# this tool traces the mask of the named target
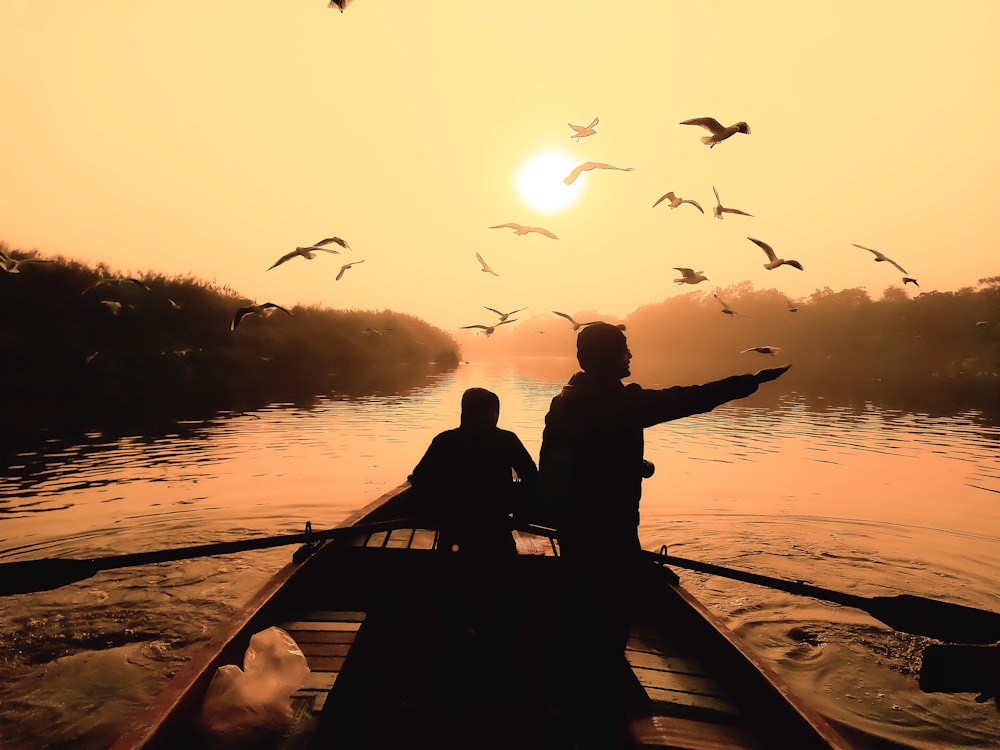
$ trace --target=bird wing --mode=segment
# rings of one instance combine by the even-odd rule
[[[519,308],[506,314],[511,315],[524,310],[528,308]]]
[[[480,324],[475,324],[473,325],[462,326],[459,328],[463,329],[480,328],[488,330],[492,327]]]
[[[766,254],[771,261],[777,260],[777,257],[771,246],[764,242],[753,238],[752,237],[748,237],[749,240],[753,242],[761,248]]]
[[[562,317],[569,321],[575,325],[577,324],[573,317],[565,313],[553,310],[552,312],[557,315]]]
[[[691,204],[697,208],[698,210],[704,214],[704,211],[698,202],[689,199],[685,199],[685,200],[681,202],[686,202]]]
[[[693,269],[689,268],[681,268],[675,267],[674,270],[678,270],[686,278],[691,278],[695,275]]]
[[[517,230],[521,230],[521,225],[514,223],[503,223],[505,224],[491,226],[490,229],[499,228],[509,228]]]
[[[721,201],[721,200],[717,191],[717,190],[713,184],[713,192],[715,196],[717,203],[721,209],[722,206]]]
[[[530,227],[529,231],[537,232],[553,239],[558,239],[558,237],[548,230],[544,228],[540,227]]]
[[[672,191],[671,193],[667,193],[663,195],[655,201],[652,207],[654,207],[660,203],[664,200],[670,198],[668,197],[672,196]]]
[[[280,311],[288,315],[292,316],[293,314],[288,310],[275,303],[270,302],[266,302],[260,305],[260,309],[275,309]]]
[[[595,116],[595,117],[587,128],[592,129],[599,123],[599,118]]]
[[[273,264],[266,270],[270,270],[286,262],[300,254],[298,250],[295,250],[288,253],[281,257]]]
[[[799,270],[804,270],[803,266],[799,261],[795,260],[783,260],[783,264],[789,265]]]
[[[717,120],[711,117],[699,117],[697,118],[692,118],[681,122],[680,124],[695,125],[700,126],[715,134],[723,130],[724,128]]]
[[[592,167],[587,167],[586,164],[580,164],[572,170],[570,174],[563,180],[565,184],[569,185],[573,183],[579,176],[584,169],[589,169]]]
[[[238,308],[231,323],[230,331],[235,331],[240,322],[247,314],[250,314],[254,311],[248,307]]]
[[[730,213],[748,216],[752,216],[752,215],[744,211],[738,209],[723,207],[719,206],[721,212],[726,213]]]
[[[500,316],[504,316],[504,313],[496,309],[486,306],[484,306],[484,308]]]
[[[897,263],[888,257],[883,253],[877,250],[856,244],[852,243],[853,246],[865,250],[874,254],[877,260],[886,261],[890,263],[904,274],[909,273]]]
[[[713,296],[717,299],[724,309],[728,310],[731,309],[718,295],[718,294],[713,292]]]

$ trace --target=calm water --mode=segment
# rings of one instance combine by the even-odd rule
[[[979,422],[975,414],[943,418],[866,409],[808,408],[793,393],[773,403],[749,399],[647,431],[647,456],[658,468],[644,488],[642,538],[648,550],[666,543],[674,554],[871,597],[910,593],[1000,612],[996,573],[1000,566],[1000,428]],[[300,531],[308,520],[318,529],[328,528],[406,477],[435,433],[456,424],[460,393],[472,385],[490,387],[502,396],[501,426],[515,430],[536,457],[548,402],[574,368],[571,360],[530,360],[508,365],[471,363],[409,396],[326,402],[309,411],[279,408],[191,425],[164,437],[108,440],[97,434],[78,444],[50,443],[42,452],[22,454],[4,468],[0,495],[0,562],[51,556],[99,556]],[[60,590],[0,599],[0,747],[104,748],[128,716],[139,709],[220,621],[287,560],[290,548],[103,573]],[[863,612],[725,579],[680,571],[685,584],[716,610],[824,714],[868,736],[860,747],[1000,747],[1000,713],[992,703],[976,704],[972,695],[921,694],[915,681],[925,638],[890,630]]]

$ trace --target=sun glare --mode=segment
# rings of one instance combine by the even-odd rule
[[[563,181],[577,164],[569,155],[557,150],[549,150],[534,154],[523,163],[516,177],[516,189],[521,200],[529,207],[543,213],[556,213],[566,209],[575,203],[581,193],[583,185],[580,181],[567,186]]]

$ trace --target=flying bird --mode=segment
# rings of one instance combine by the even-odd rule
[[[553,313],[566,319],[572,324],[572,330],[576,331],[582,328],[596,323],[601,321],[578,322],[570,315],[565,313],[553,310]]]
[[[464,329],[480,328],[484,330],[486,337],[491,336],[497,327],[504,324],[513,322],[517,319],[505,319],[493,325],[473,324],[475,325],[462,326],[459,328]]]
[[[679,271],[683,277],[673,280],[680,284],[696,284],[701,282],[707,280],[702,271],[695,271],[689,268],[683,268],[675,267],[675,270]]]
[[[571,173],[562,181],[567,185],[572,184],[579,176],[582,172],[597,169],[606,169],[624,171],[633,171],[633,168],[621,168],[603,163],[589,161],[580,164],[571,171]]]
[[[338,7],[342,14],[345,8],[353,1],[351,0],[330,0],[328,7],[331,8]]]
[[[713,191],[716,198],[717,204],[713,209],[715,218],[719,219],[723,219],[723,213],[730,213],[747,216],[753,216],[750,214],[738,209],[724,207],[721,203],[718,192],[713,184]]]
[[[786,297],[786,301],[788,305],[788,311],[794,313],[799,311],[799,307],[795,305]]]
[[[796,260],[787,260],[778,258],[771,246],[764,242],[750,237],[746,237],[751,241],[760,247],[764,251],[770,262],[763,264],[766,269],[771,270],[782,265],[788,265],[799,270],[803,270],[801,263]]]
[[[104,305],[113,315],[118,316],[122,308],[122,303],[118,301],[114,300],[100,300],[100,304]]]
[[[553,239],[559,239],[552,232],[544,228],[540,227],[527,226],[511,222],[503,224],[489,227],[490,229],[503,228],[510,228],[514,230],[516,235],[521,236],[530,233],[538,233]]]
[[[282,256],[266,270],[270,270],[288,261],[300,256],[308,260],[313,259],[317,251],[327,252],[338,255],[340,251],[326,246],[334,243],[346,249],[352,249],[345,240],[338,237],[329,237],[321,240],[309,246],[297,247],[292,251]]]
[[[576,132],[569,137],[576,139],[578,143],[580,138],[592,135],[596,132],[595,127],[599,122],[599,118],[595,117],[588,126],[580,126],[569,123],[569,126]]]
[[[723,126],[720,122],[713,118],[709,117],[699,117],[681,121],[680,124],[701,126],[709,131],[711,135],[701,137],[702,142],[711,148],[718,143],[737,133],[750,134],[750,129],[747,123],[742,121],[729,126]]]
[[[354,265],[364,262],[364,259],[359,260],[342,265],[334,281],[338,281],[342,278],[346,271]]]
[[[92,290],[101,286],[113,284],[131,286],[142,290],[148,292],[150,291],[150,287],[141,281],[131,277],[111,277],[107,278],[102,278],[81,292],[81,296]]]
[[[20,266],[24,264],[30,263],[53,262],[49,259],[29,258],[16,259],[0,249],[0,270],[9,273],[20,273]]]
[[[652,207],[656,207],[661,201],[668,200],[671,208],[676,208],[684,203],[688,203],[697,208],[700,212],[705,213],[698,202],[690,199],[682,199],[676,196],[674,192],[672,191],[665,194],[655,201]]]
[[[756,346],[741,351],[741,353],[757,352],[758,353],[774,356],[776,352],[781,351],[781,347],[769,346]]]
[[[867,251],[873,253],[875,262],[888,262],[898,269],[901,273],[905,274],[909,273],[904,268],[881,252],[877,250],[852,243],[853,246]]]
[[[495,272],[490,267],[477,251],[476,256],[482,267],[482,272],[492,274],[496,276],[500,276]]]
[[[499,310],[486,306],[483,307],[488,310],[495,313],[499,316],[499,322],[502,323],[508,320],[509,316],[521,311],[522,311],[528,308],[521,308],[513,311],[507,312],[502,312]]]
[[[729,307],[727,303],[722,300],[716,292],[713,292],[713,296],[717,299],[722,306],[722,313],[730,316],[734,316],[737,314],[733,309]]]
[[[290,311],[272,302],[266,302],[258,305],[254,304],[244,307],[238,308],[231,323],[230,331],[235,331],[243,318],[247,315],[256,314],[265,317],[269,316],[274,310],[278,310],[290,316],[294,315]]]

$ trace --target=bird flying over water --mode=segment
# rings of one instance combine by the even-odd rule
[[[540,227],[527,226],[511,222],[503,224],[489,227],[490,229],[503,228],[510,228],[515,230],[515,234],[519,236],[529,233],[538,233],[553,239],[559,239],[552,232],[544,228]]]
[[[339,281],[343,276],[346,271],[354,265],[364,262],[364,259],[362,259],[342,265],[334,281]]]
[[[905,274],[909,273],[905,269],[896,262],[879,251],[877,250],[852,243],[853,246],[867,251],[873,253],[875,262],[888,262],[898,269],[901,273]]]
[[[674,281],[680,284],[695,284],[707,280],[702,271],[695,271],[689,268],[684,268],[676,267],[673,269],[678,271],[682,274],[682,278],[675,279]]]
[[[699,117],[681,121],[680,124],[701,126],[709,131],[711,135],[701,137],[702,142],[712,148],[718,143],[730,137],[736,133],[750,134],[750,130],[748,124],[742,121],[729,126],[724,126],[716,119],[709,117]]]
[[[595,127],[599,122],[599,118],[595,117],[588,126],[580,126],[569,123],[569,126],[576,132],[569,137],[576,139],[578,143],[580,138],[592,135],[596,132]]]
[[[588,161],[580,164],[572,170],[570,174],[562,181],[566,184],[572,184],[579,176],[582,172],[597,169],[604,169],[624,171],[633,171],[634,168],[620,168],[604,163]]]
[[[781,347],[769,346],[756,346],[741,351],[741,353],[757,352],[758,353],[774,356],[776,352],[781,351]]]
[[[763,264],[766,269],[771,270],[782,265],[788,265],[802,271],[803,267],[799,261],[795,260],[787,260],[778,258],[771,246],[764,242],[750,237],[746,237],[751,241],[760,247],[764,251],[770,262]]]
[[[517,319],[505,319],[493,325],[476,324],[472,325],[462,326],[459,328],[466,329],[479,328],[484,330],[486,337],[491,336],[497,327],[504,324],[513,322]]]
[[[490,267],[477,251],[476,256],[482,267],[482,272],[489,273],[496,276],[500,276],[495,272]]]
[[[584,327],[591,325],[600,321],[577,322],[571,315],[561,312],[553,310],[553,313],[566,319],[572,324],[572,330],[576,331]]]
[[[495,313],[499,316],[499,322],[502,323],[508,320],[509,316],[521,311],[522,311],[528,308],[520,308],[516,310],[508,312],[502,312],[499,310],[486,306],[483,307],[488,310]]]
[[[296,257],[300,256],[308,260],[313,259],[317,251],[328,252],[334,254],[340,254],[340,251],[326,246],[334,243],[346,249],[351,249],[346,241],[338,237],[329,237],[321,240],[309,246],[297,247],[292,251],[282,256],[266,270],[270,270]]]
[[[654,203],[652,207],[655,207],[664,200],[668,200],[671,208],[676,208],[684,203],[688,203],[697,208],[700,212],[704,213],[704,211],[698,202],[690,199],[684,199],[677,197],[673,191],[671,191],[658,198]]]
[[[724,207],[721,203],[718,192],[713,184],[713,191],[715,195],[717,203],[713,210],[715,218],[719,219],[723,219],[723,213],[731,213],[740,215],[753,216],[750,214],[738,209]]]
[[[247,315],[256,314],[265,317],[269,316],[274,310],[278,310],[290,316],[294,316],[292,312],[272,302],[267,302],[260,304],[252,304],[244,307],[238,308],[231,323],[230,331],[235,331],[243,318]]]

